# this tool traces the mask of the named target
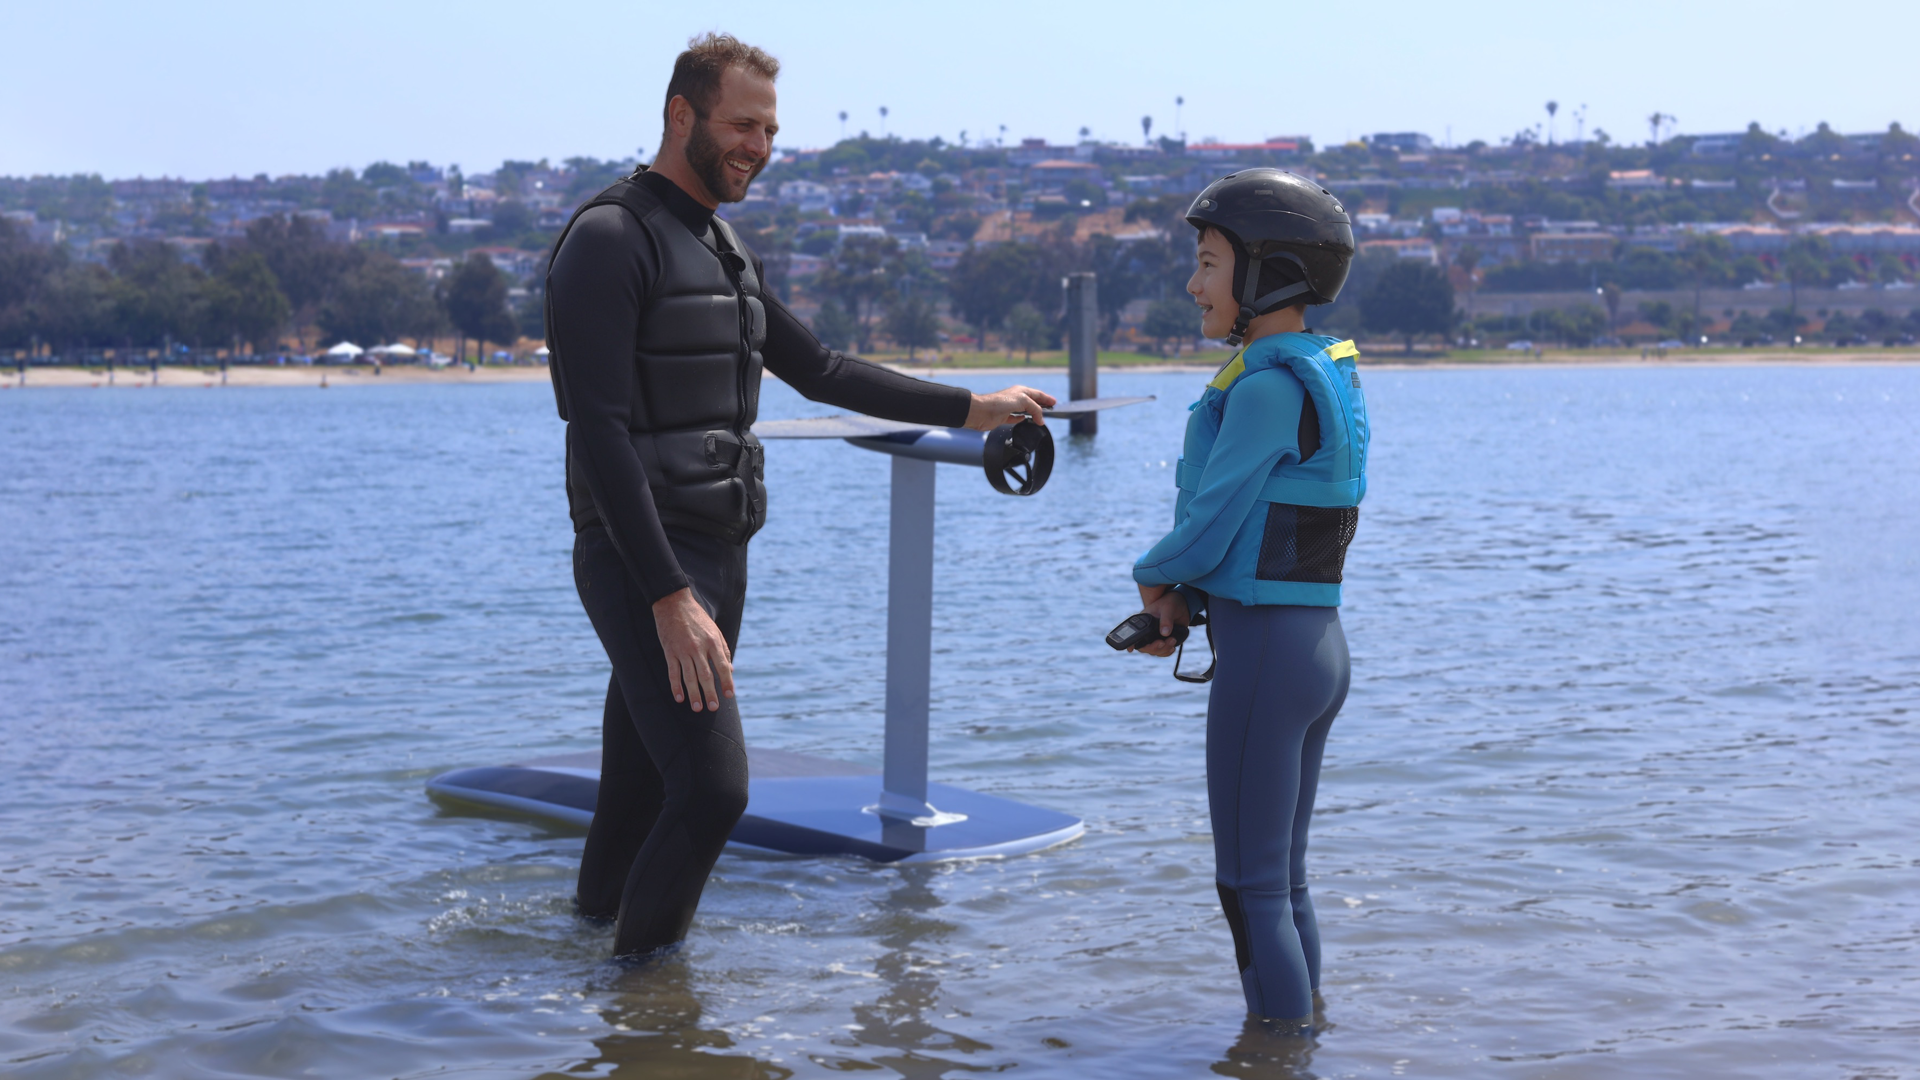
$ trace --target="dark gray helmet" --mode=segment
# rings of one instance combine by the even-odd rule
[[[1187,213],[1187,221],[1197,228],[1215,227],[1225,233],[1243,256],[1236,264],[1235,283],[1242,303],[1229,343],[1238,345],[1252,319],[1280,308],[1304,302],[1311,305],[1333,303],[1347,278],[1356,249],[1350,219],[1339,200],[1316,182],[1271,167],[1241,170],[1216,180],[1201,191]],[[1294,264],[1301,280],[1265,295],[1258,295],[1260,264],[1276,260]]]

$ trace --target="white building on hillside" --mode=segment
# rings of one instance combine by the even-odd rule
[[[833,212],[833,191],[826,185],[806,180],[790,180],[781,184],[778,193],[778,200],[781,205],[792,206],[803,212]]]

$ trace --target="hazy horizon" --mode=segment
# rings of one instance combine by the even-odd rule
[[[1841,0],[1815,25],[1781,2],[1753,5],[1737,13],[1641,2],[1612,6],[1601,23],[1569,11],[1501,1],[1456,18],[1398,0],[1350,16],[1331,8],[1304,30],[1276,20],[1269,56],[1215,56],[1213,43],[1257,39],[1259,30],[1224,22],[1214,27],[1145,3],[1035,7],[992,2],[927,13],[862,2],[804,8],[743,0],[721,21],[663,4],[574,0],[540,10],[484,0],[454,10],[398,9],[352,0],[317,9],[280,9],[209,0],[163,9],[120,2],[43,5],[19,11],[0,103],[0,175],[98,173],[107,177],[278,175],[419,159],[483,172],[508,159],[620,158],[649,151],[658,138],[660,101],[673,57],[695,32],[725,28],[781,58],[781,148],[828,146],[847,133],[955,140],[1033,137],[1141,142],[1141,116],[1153,116],[1153,133],[1239,141],[1303,134],[1326,146],[1377,131],[1422,131],[1441,141],[1494,143],[1548,120],[1545,102],[1558,100],[1557,138],[1604,129],[1618,142],[1644,142],[1651,113],[1671,114],[1673,132],[1741,131],[1752,121],[1797,135],[1824,121],[1844,132],[1885,130],[1907,103],[1905,36],[1875,31],[1911,18],[1890,4]]]

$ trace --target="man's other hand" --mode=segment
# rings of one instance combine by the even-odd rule
[[[671,689],[675,702],[684,702],[691,698],[691,710],[697,712],[718,710],[721,696],[734,697],[730,652],[722,634],[707,612],[694,597],[690,588],[684,588],[663,598],[652,605],[658,635],[665,653]]]
[[[1054,396],[1029,387],[1017,385],[991,394],[973,394],[965,426],[970,429],[988,431],[1000,426],[1028,419],[1042,426],[1046,425],[1043,410],[1057,404]]]
[[[1173,627],[1188,625],[1191,614],[1185,598],[1165,585],[1142,586],[1140,590],[1144,611],[1159,618],[1161,638],[1148,645],[1129,650],[1160,657],[1173,656],[1178,643],[1171,635]]]

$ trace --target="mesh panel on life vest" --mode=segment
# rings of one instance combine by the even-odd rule
[[[1329,508],[1273,503],[1269,507],[1262,543],[1256,568],[1256,578],[1262,580],[1333,584],[1341,584],[1345,554],[1357,530],[1358,507]]]

